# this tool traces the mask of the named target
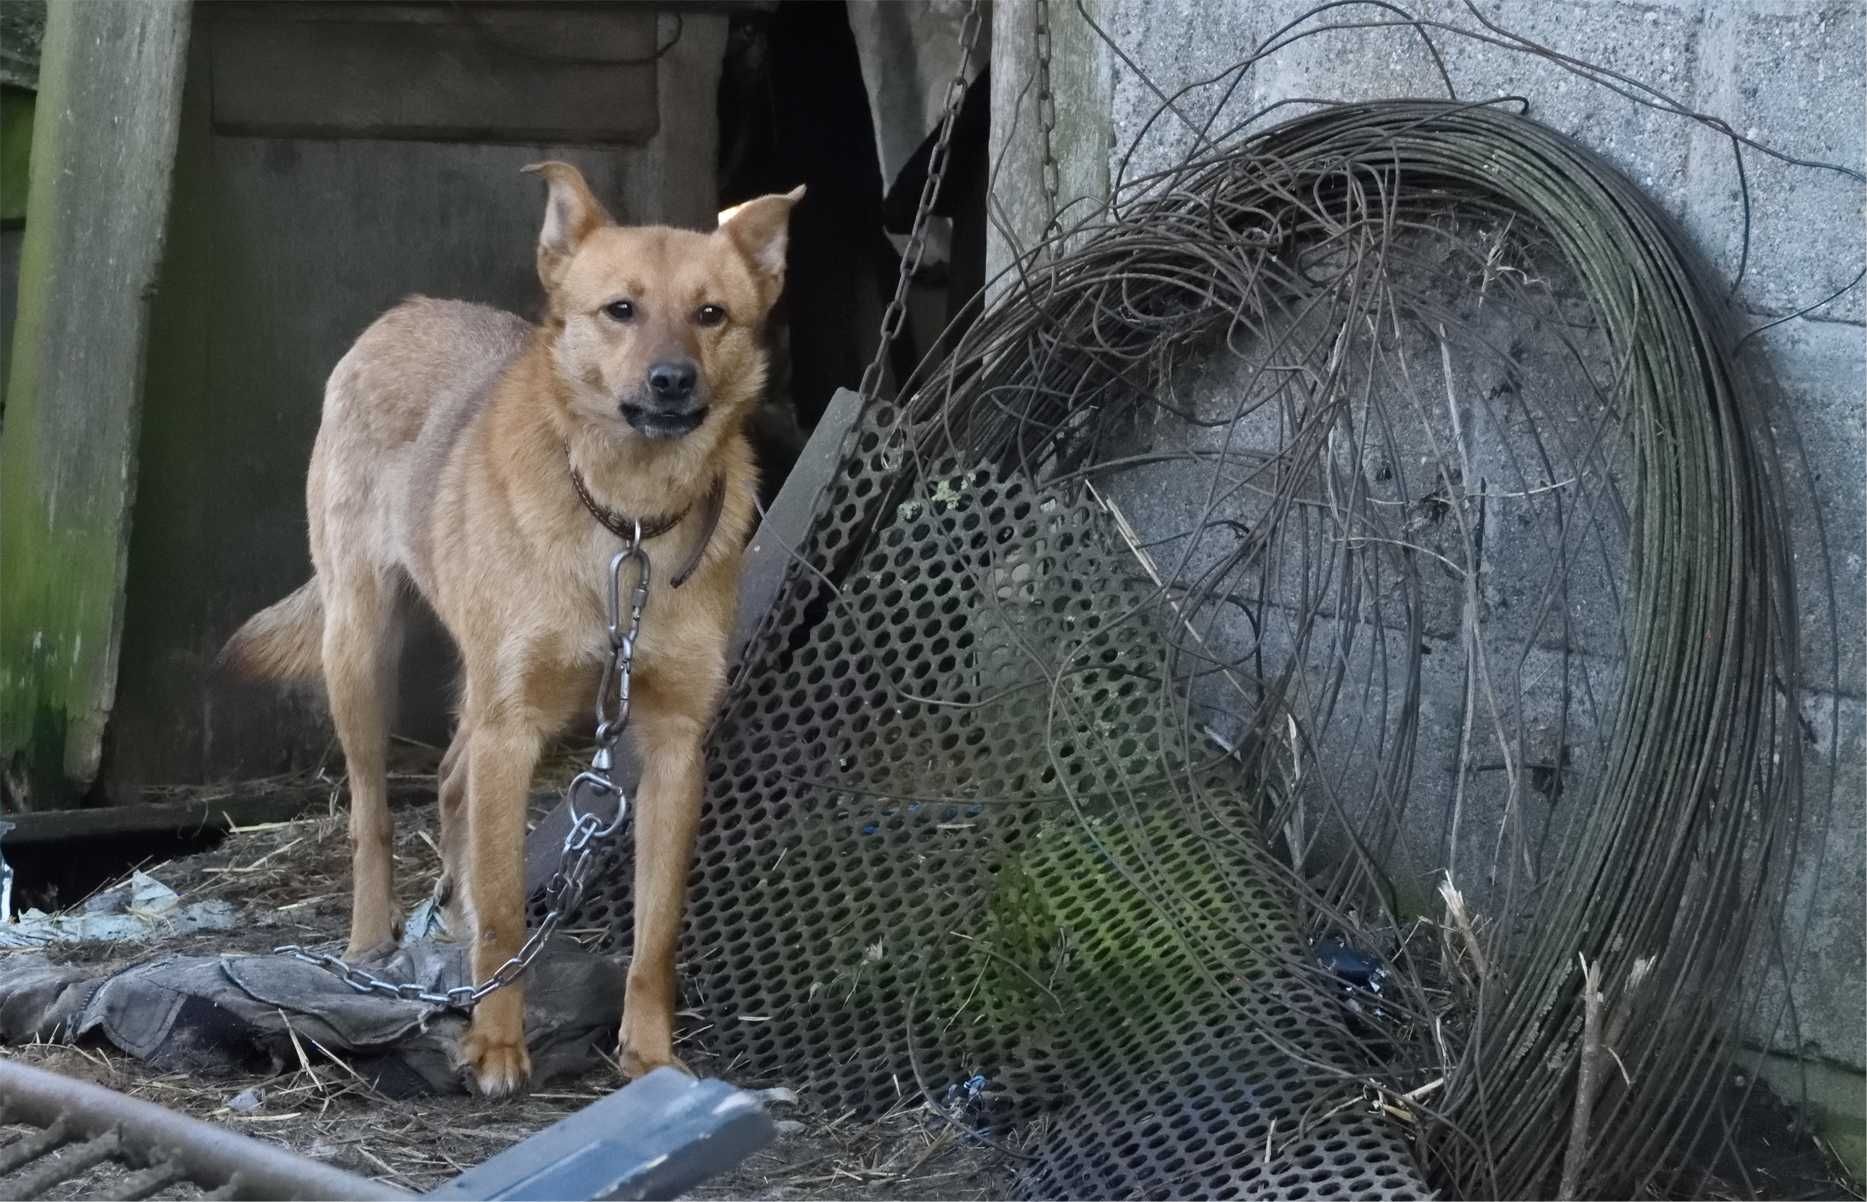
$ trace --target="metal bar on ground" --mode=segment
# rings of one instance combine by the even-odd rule
[[[250,1199],[294,1199],[371,1200],[408,1198],[406,1192],[108,1089],[10,1061],[0,1060],[0,1119],[60,1130],[63,1137],[51,1140],[48,1149],[71,1140],[95,1138],[115,1130],[124,1147],[147,1158],[173,1161],[198,1185],[229,1190],[226,1196]]]

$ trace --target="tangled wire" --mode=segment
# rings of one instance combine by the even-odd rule
[[[717,1054],[862,1109],[904,1099],[903,1077],[974,1134],[1039,1119],[1019,1189],[1026,1196],[1405,1195],[1431,1185],[1491,1197],[1690,1191],[1693,1149],[1719,1130],[1714,1098],[1744,1028],[1774,1030],[1783,1015],[1767,980],[1800,957],[1784,906],[1799,844],[1827,806],[1803,793],[1806,724],[1794,696],[1820,679],[1801,658],[1774,418],[1721,288],[1668,216],[1601,159],[1502,104],[1394,101],[1332,106],[1201,149],[1020,258],[1008,288],[903,395],[866,409],[781,598],[751,646],[718,733],[688,951]],[[626,942],[626,901],[599,916]]]
[[[1519,1197],[1555,1186],[1566,1150],[1587,1152],[1562,1188],[1645,1185],[1654,1166],[1675,1166],[1724,1063],[1760,941],[1773,938],[1800,815],[1801,722],[1782,689],[1802,677],[1775,450],[1720,293],[1670,220],[1624,178],[1563,137],[1493,106],[1398,102],[1337,107],[1287,123],[1156,179],[1054,263],[1033,257],[1017,290],[974,326],[901,416],[918,461],[1012,462],[1020,474],[1122,494],[1121,473],[1172,463],[1196,510],[1172,535],[1153,601],[1174,611],[1188,680],[1226,676],[1243,722],[1227,741],[1289,784],[1262,823],[1301,868],[1321,843],[1313,807],[1349,854],[1299,880],[1314,915],[1376,914],[1401,927],[1424,908],[1398,898],[1390,878],[1413,777],[1436,573],[1457,599],[1463,700],[1455,788],[1435,862],[1449,867],[1445,920],[1454,935],[1408,982],[1411,1016],[1443,1081],[1424,1143],[1431,1164],[1470,1192]],[[1512,589],[1485,591],[1487,528],[1505,523],[1550,565],[1524,624],[1491,612]],[[1616,630],[1578,630],[1571,577],[1595,556],[1618,597]],[[1123,417],[1140,405],[1222,438],[1165,438],[1173,450],[1125,454]],[[1521,382],[1529,329],[1552,334],[1577,389],[1534,394]],[[1224,349],[1239,366],[1201,409],[1175,403],[1182,363]],[[1491,759],[1501,771],[1483,847],[1472,846],[1470,784]],[[1342,732],[1352,664],[1385,676],[1358,700],[1378,736]],[[1451,365],[1453,344],[1504,366],[1479,396]],[[1432,1024],[1434,983],[1459,993],[1456,1037]],[[1489,885],[1483,931],[1457,888],[1473,877]],[[1228,606],[1251,619],[1242,637],[1226,637]],[[1561,694],[1540,713],[1538,690]]]

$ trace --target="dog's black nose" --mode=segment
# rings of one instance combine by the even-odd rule
[[[697,382],[698,370],[695,362],[688,361],[664,361],[652,365],[648,372],[648,386],[655,400],[662,403],[673,403],[684,402],[692,398]]]

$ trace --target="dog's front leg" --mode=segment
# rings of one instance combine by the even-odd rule
[[[527,932],[523,884],[526,800],[544,737],[536,726],[507,717],[473,722],[468,749],[467,854],[466,888],[472,941],[471,963],[475,981],[484,981],[520,949]],[[486,997],[477,1006],[461,1050],[482,1094],[504,1096],[522,1088],[530,1071],[523,1026],[523,983],[515,983]]]
[[[628,975],[618,1051],[624,1074],[635,1078],[664,1065],[687,1069],[672,1053],[672,1030],[676,993],[676,954],[702,796],[705,722],[711,711],[702,698],[679,696],[680,689],[644,688],[638,701],[636,737],[643,764],[635,817],[634,948]]]

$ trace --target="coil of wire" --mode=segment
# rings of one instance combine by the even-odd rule
[[[1450,210],[1514,223],[1536,235],[1578,283],[1610,350],[1609,378],[1631,440],[1622,611],[1625,669],[1599,769],[1564,801],[1586,815],[1562,868],[1499,926],[1520,928],[1473,990],[1464,1043],[1439,1058],[1445,1081],[1420,1129],[1419,1148],[1435,1179],[1464,1196],[1631,1195],[1674,1167],[1707,1120],[1703,1102],[1725,1071],[1740,1010],[1758,1002],[1757,946],[1778,923],[1802,814],[1801,741],[1783,686],[1802,680],[1778,466],[1761,388],[1739,353],[1740,335],[1720,288],[1677,225],[1647,195],[1585,148],[1500,105],[1397,101],[1328,107],[1191,158],[1019,261],[1010,290],[953,340],[951,354],[923,374],[902,403],[893,440],[866,453],[928,462],[955,451],[1013,462],[1051,481],[1082,478],[1119,459],[1116,414],[1161,402],[1163,378],[1217,341],[1264,332],[1266,314],[1328,310],[1333,329],[1364,325],[1394,298],[1363,286],[1397,232]],[[1606,1007],[1615,1066],[1605,1066],[1600,1014],[1589,1016],[1591,993]]]

